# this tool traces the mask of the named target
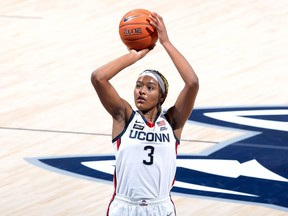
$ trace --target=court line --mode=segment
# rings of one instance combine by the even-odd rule
[[[7,18],[22,19],[43,19],[43,17],[31,16],[27,16],[13,15],[0,15],[0,18]]]
[[[5,127],[0,127],[0,129],[11,130],[17,130],[28,131],[41,132],[58,133],[76,134],[85,135],[90,135],[111,136],[111,134],[97,133],[84,132],[74,131],[69,131],[55,130],[41,129],[25,128],[21,128]]]
[[[239,143],[233,144],[235,146],[242,146],[247,147],[262,148],[275,149],[279,149],[288,150],[288,147],[286,146],[281,146],[271,145],[255,144]]]
[[[40,129],[26,128],[22,128],[4,127],[0,127],[0,129],[7,130],[14,130],[25,131],[40,132],[57,133],[73,134],[82,135],[105,136],[111,136],[111,134],[99,133],[84,132],[76,131],[68,131],[56,130]],[[210,143],[217,144],[218,142],[211,141],[195,140],[185,139],[181,139],[181,141],[193,142],[206,143]]]

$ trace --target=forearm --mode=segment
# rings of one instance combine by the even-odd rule
[[[128,53],[119,57],[100,67],[93,72],[93,77],[98,80],[103,80],[107,81],[114,77],[114,76],[127,67],[131,65],[137,61],[137,59],[132,53]]]
[[[195,72],[190,64],[186,59],[174,46],[170,41],[167,41],[162,44],[165,49],[167,52],[178,71],[180,75],[185,83],[186,84],[190,86],[197,84],[198,84],[198,78]]]

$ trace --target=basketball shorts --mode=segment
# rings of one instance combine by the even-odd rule
[[[120,195],[117,194],[114,198],[109,207],[107,214],[107,216],[176,216],[174,204],[171,199],[170,197],[162,198],[160,199],[134,200],[130,198]]]

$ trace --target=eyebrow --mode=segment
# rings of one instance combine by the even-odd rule
[[[153,82],[147,82],[145,83],[151,84],[157,86],[159,84],[156,82],[157,83]],[[145,82],[140,81],[136,81],[136,83],[141,83],[141,84]]]

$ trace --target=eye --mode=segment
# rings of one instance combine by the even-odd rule
[[[155,87],[154,85],[150,85],[146,88],[150,91],[152,91],[156,88]]]
[[[142,87],[141,83],[136,83],[136,84],[135,88],[138,89]]]

